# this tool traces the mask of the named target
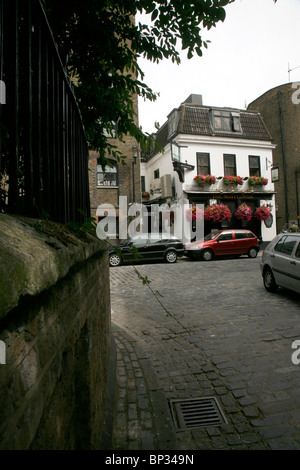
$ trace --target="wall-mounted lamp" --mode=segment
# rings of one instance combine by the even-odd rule
[[[267,170],[271,167],[273,166],[273,162],[269,160],[266,158],[266,170]]]
[[[134,164],[136,164],[137,160],[138,148],[135,144],[132,147],[133,163]]]

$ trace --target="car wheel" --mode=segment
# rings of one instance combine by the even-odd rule
[[[254,248],[250,248],[248,254],[249,257],[252,258],[256,258],[258,253],[256,249]]]
[[[204,250],[202,254],[202,259],[205,261],[211,261],[213,257],[213,252],[210,250]]]
[[[169,263],[175,263],[177,260],[177,255],[176,251],[172,250],[171,250],[167,252],[165,256],[165,260]]]
[[[263,276],[263,281],[265,289],[269,292],[276,292],[276,291],[278,287],[275,281],[274,276],[271,270],[269,268],[265,270]]]
[[[116,253],[112,253],[109,257],[109,264],[111,267],[115,267],[120,265],[122,261],[120,256]]]

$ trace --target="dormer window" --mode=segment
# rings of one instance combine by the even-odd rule
[[[212,119],[213,127],[215,131],[236,132],[241,132],[240,117],[239,112],[235,112],[220,110],[212,110]]]
[[[238,112],[233,112],[231,113],[232,121],[232,130],[235,132],[241,132],[240,115]]]

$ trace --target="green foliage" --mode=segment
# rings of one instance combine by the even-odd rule
[[[107,136],[117,132],[118,139],[122,140],[125,135],[131,135],[144,148],[150,145],[150,136],[143,133],[137,124],[135,106],[132,97],[136,95],[155,102],[157,95],[143,81],[144,75],[138,64],[138,58],[143,57],[157,63],[164,59],[168,59],[175,63],[180,63],[179,51],[180,47],[187,51],[187,56],[191,58],[195,54],[202,55],[202,49],[207,47],[208,41],[202,40],[202,29],[209,29],[225,19],[225,6],[235,0],[196,0],[189,2],[181,0],[84,0],[44,0],[44,6],[62,57],[66,59],[68,73],[74,79],[74,91],[78,101],[86,130],[90,148],[99,152],[102,165],[107,164],[106,155],[112,155],[123,163],[124,156]],[[150,25],[140,21],[135,23],[134,18],[137,13],[146,13],[151,21]]]

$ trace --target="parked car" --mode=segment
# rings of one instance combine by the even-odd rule
[[[277,290],[278,286],[300,293],[300,233],[281,233],[274,238],[265,249],[262,255],[261,266],[261,271],[264,285],[267,291],[274,292]]]
[[[191,259],[195,260],[200,259],[207,261],[211,260],[217,256],[234,256],[247,255],[251,258],[255,258],[259,251],[259,243],[255,234],[249,230],[237,229],[230,229],[226,230],[223,230],[212,232],[199,241],[196,241],[185,246],[185,255]]]
[[[172,236],[151,233],[151,234],[143,236],[143,235],[134,237],[123,241],[115,248],[111,247],[109,250],[109,264],[113,267],[118,266],[124,262],[128,261],[132,261],[136,262],[140,261],[163,260],[169,263],[175,263],[178,257],[184,256],[184,247],[182,241]]]

